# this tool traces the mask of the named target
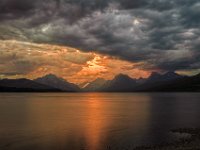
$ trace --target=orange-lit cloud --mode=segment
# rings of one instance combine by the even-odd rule
[[[51,73],[64,78],[70,82],[79,83],[93,80],[99,77],[107,79],[112,79],[116,75],[120,73],[124,73],[136,78],[143,77],[147,77],[150,73],[139,68],[135,68],[134,65],[138,65],[127,61],[120,60],[116,58],[90,52],[86,53],[70,47],[65,47],[56,45],[42,44],[37,44],[17,41],[9,40],[6,41],[0,41],[0,71],[1,77],[19,78],[24,77],[32,79]]]

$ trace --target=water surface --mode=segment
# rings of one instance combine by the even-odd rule
[[[134,148],[136,146],[147,144],[157,144],[166,141],[170,141],[175,139],[175,136],[169,132],[171,129],[183,127],[196,127],[200,126],[200,93],[0,93],[0,149],[7,150],[36,150],[105,150],[110,148],[115,150],[130,149]]]

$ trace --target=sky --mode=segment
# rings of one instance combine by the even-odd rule
[[[120,73],[127,74],[133,78],[148,77],[154,71],[162,72],[175,71],[179,73],[192,75],[200,72],[200,27],[200,4],[199,0],[33,0],[0,0],[0,78],[19,78],[24,77],[33,79],[51,73],[55,74],[68,80],[75,83],[79,83],[93,80],[98,77],[107,79],[111,79],[116,75]]]

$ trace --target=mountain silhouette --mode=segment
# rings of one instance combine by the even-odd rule
[[[150,82],[156,82],[167,81],[177,79],[182,77],[184,77],[174,72],[170,71],[171,72],[168,72],[164,74],[160,74],[156,72],[154,72],[151,74],[147,80],[148,84]]]
[[[46,75],[42,77],[35,79],[34,81],[38,83],[53,87],[57,89],[59,89],[66,92],[76,92],[80,91],[80,88],[76,85],[72,83],[67,82],[67,81],[62,78],[56,77],[58,76],[51,74],[47,74],[49,75]]]
[[[108,81],[102,78],[97,78],[97,79],[91,82],[87,83],[84,83],[86,84],[82,87],[83,89],[83,91],[94,91],[92,92],[100,90],[103,85]]]
[[[152,84],[150,87],[141,89],[139,90],[145,91],[154,91],[171,92],[200,92],[200,74],[196,75],[191,77],[183,76],[180,78],[178,78],[171,80],[161,82],[158,84]],[[137,89],[138,91],[139,89],[139,88]]]
[[[146,79],[141,78],[139,79],[133,79],[126,75],[122,74],[117,75],[113,80],[108,81],[99,88],[99,91],[104,92],[159,92],[164,91],[168,92],[189,91],[200,91],[200,74],[193,76],[189,77],[180,75],[174,72],[167,72],[163,74],[159,74],[159,73],[154,72]]]
[[[67,82],[67,81],[52,74],[45,75],[44,77],[38,78],[34,80],[24,79],[4,79],[0,80],[0,92],[62,92],[82,92],[80,91],[89,92],[95,92],[93,91],[102,92],[200,92],[200,74],[193,76],[187,77],[189,76],[182,76],[173,72],[168,72],[164,74],[161,74],[154,72],[146,79],[141,78],[139,79],[134,79],[124,74],[120,74],[114,77],[114,79],[108,81],[102,78],[98,78],[94,81],[82,84],[82,90],[76,85],[72,83]]]
[[[100,91],[111,92],[128,92],[132,91],[132,90],[137,84],[135,79],[133,79],[127,75],[123,74],[120,74],[116,76],[115,77],[113,80],[108,81],[101,87]]]
[[[0,92],[47,92],[60,91],[59,89],[55,88],[45,85],[38,83],[28,79],[4,79],[0,80]]]

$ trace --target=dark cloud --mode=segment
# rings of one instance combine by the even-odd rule
[[[35,2],[31,0],[1,0],[0,5],[0,19],[3,20],[10,19],[14,19],[22,17],[27,15],[28,16],[31,12],[32,11],[35,9]]]
[[[130,61],[135,62],[146,62],[141,66],[145,69],[177,70],[186,69],[198,69],[200,66],[199,60],[200,56],[199,50],[200,46],[200,31],[199,27],[200,23],[200,2],[196,0],[112,0],[35,0],[0,0],[0,32],[1,30],[0,39],[12,39],[42,43],[47,43],[71,46],[78,48],[84,51],[93,51],[106,54]]]

